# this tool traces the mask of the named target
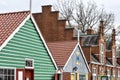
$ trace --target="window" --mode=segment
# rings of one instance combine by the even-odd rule
[[[14,79],[15,75],[14,76],[15,72],[14,69],[6,69],[0,68],[0,80],[16,80]]]
[[[104,64],[104,54],[101,54],[101,63]]]
[[[100,44],[100,51],[103,55],[104,51],[104,45],[102,44]]]
[[[79,75],[79,80],[86,80],[86,76],[84,75]]]
[[[97,80],[97,76],[93,76],[93,79],[91,80]]]
[[[62,80],[62,75],[60,74],[56,74],[58,75],[57,79],[58,78],[57,80]]]
[[[93,80],[97,80],[97,77],[96,72],[97,74],[96,68],[93,68]]]
[[[93,74],[96,74],[96,68],[93,68]]]
[[[111,74],[110,70],[107,70],[107,72],[108,80],[110,80],[110,74]]]
[[[113,77],[115,77],[115,70],[113,70]]]
[[[120,70],[118,70],[118,80],[120,80]]]
[[[28,68],[34,68],[34,63],[33,65],[34,61],[31,59],[26,59],[25,62],[25,67]]]
[[[104,45],[102,44],[100,45],[100,49],[101,59],[101,63],[104,64]]]
[[[113,65],[115,65],[115,49],[112,50],[113,54]]]

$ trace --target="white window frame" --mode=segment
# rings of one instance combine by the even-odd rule
[[[104,46],[101,42],[100,47],[100,51],[101,59],[101,63],[104,64]]]
[[[113,61],[112,59],[113,62],[114,67],[116,63],[115,60],[115,49],[112,49],[113,57]]]
[[[34,65],[34,59],[25,58],[25,68],[30,69],[34,69]],[[26,66],[26,62],[27,60],[31,60],[32,62],[32,64],[33,66],[31,67]]]
[[[110,80],[111,71],[108,69],[107,72],[108,80]]]
[[[0,67],[0,69],[13,69],[14,70],[14,74],[13,77],[14,75],[14,80],[16,80],[16,68],[6,67],[2,68],[4,67]]]
[[[111,72],[108,68],[107,72],[107,76],[110,76]]]
[[[113,76],[115,79],[115,70],[113,70]]]
[[[120,80],[120,70],[118,70],[118,80]]]
[[[95,68],[93,68],[92,75],[92,80],[98,80],[97,79],[97,69]],[[95,79],[94,78],[95,76]]]

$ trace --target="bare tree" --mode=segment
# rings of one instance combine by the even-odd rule
[[[98,12],[97,7],[95,4],[88,3],[88,5],[86,8],[85,5],[81,2],[80,2],[77,7],[76,10],[76,15],[73,15],[73,18],[78,25],[81,25],[81,28],[80,28],[83,33],[85,33],[87,28],[93,28],[94,25],[97,24],[98,20],[99,22],[100,16],[99,18],[100,13]]]
[[[72,17],[75,5],[73,0],[57,0],[57,2],[55,6],[54,4],[54,9],[57,10],[59,10],[61,15],[63,15],[61,17],[67,20],[69,26],[72,27],[71,20],[72,22]]]
[[[114,22],[114,18],[115,18],[113,13],[106,13],[103,9],[101,16],[100,14],[100,18],[104,20],[104,33],[106,34],[109,30],[113,29],[114,25],[113,27]]]
[[[54,7],[58,7],[57,8],[60,12],[63,17],[68,21],[68,24],[71,28],[71,26],[76,24],[79,28],[80,28],[81,32],[85,33],[86,31],[86,29],[91,28],[95,28],[100,26],[98,25],[100,20],[103,19],[104,21],[105,29],[104,31],[105,33],[109,31],[111,28],[113,24],[114,20],[114,14],[110,13],[106,13],[104,9],[102,8],[98,8],[95,2],[92,3],[90,2],[89,1],[87,5],[83,4],[83,2],[81,0],[77,1],[79,0],[74,1],[76,0],[61,0],[64,2],[58,1],[56,2],[58,2],[56,6]],[[72,24],[71,22],[72,20]],[[73,22],[74,20],[74,24]]]

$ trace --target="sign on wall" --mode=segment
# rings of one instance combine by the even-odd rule
[[[108,76],[101,76],[101,80],[108,80]]]

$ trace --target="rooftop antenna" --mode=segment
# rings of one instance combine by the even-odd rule
[[[31,15],[32,9],[32,0],[30,0],[30,6],[29,4],[30,13]]]

